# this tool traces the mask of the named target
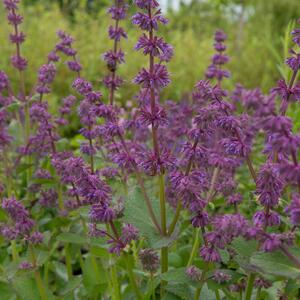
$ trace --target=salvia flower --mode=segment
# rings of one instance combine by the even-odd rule
[[[207,262],[220,262],[221,260],[221,258],[219,252],[212,246],[202,246],[200,250],[200,255],[203,260]]]
[[[8,77],[5,72],[1,71],[0,72],[0,93],[7,88],[8,88],[9,84],[9,81]]]
[[[1,227],[1,233],[5,238],[10,239],[24,238],[28,238],[29,235],[35,224],[34,220],[30,218],[29,213],[21,202],[17,200],[13,197],[3,200],[2,204],[2,208],[6,211],[12,221],[12,225],[7,225]],[[34,243],[36,240],[34,237],[30,242]],[[35,238],[35,233],[34,236]]]
[[[220,284],[223,283],[230,281],[232,277],[230,276],[232,275],[227,274],[221,270],[216,270],[214,273],[213,278],[216,282]]]
[[[298,194],[293,194],[292,197],[292,201],[290,205],[284,210],[289,214],[291,223],[292,225],[297,226],[300,224],[300,198]]]
[[[201,277],[202,273],[200,269],[195,266],[191,265],[193,266],[191,266],[187,268],[186,267],[185,273],[191,280],[196,281],[200,281],[201,279]]]
[[[139,253],[139,258],[143,267],[144,270],[151,273],[154,273],[158,270],[159,266],[159,257],[157,253],[152,249],[148,248],[149,249],[142,249]]]
[[[271,287],[272,285],[273,284],[269,281],[261,277],[259,277],[255,279],[254,286],[257,288],[262,288],[267,289]]]
[[[144,88],[152,88],[159,89],[165,87],[170,83],[169,74],[165,65],[155,64],[152,72],[150,74],[150,70],[148,70],[144,68],[140,71],[133,81],[134,83],[139,84]]]
[[[256,185],[257,187],[256,192],[259,196],[259,200],[262,205],[272,207],[277,205],[283,188],[283,182],[278,171],[278,167],[277,169],[275,165],[268,163],[262,166],[257,178]]]
[[[229,71],[228,71],[221,67],[221,66],[225,64],[229,61],[229,57],[222,53],[226,50],[226,46],[222,43],[227,39],[227,36],[223,31],[219,30],[215,32],[215,38],[214,36],[215,42],[214,47],[217,52],[212,58],[212,64],[208,67],[206,72],[205,74],[208,79],[212,79],[214,78],[218,80],[218,82],[219,86],[223,78],[227,77],[231,76],[230,75]]]

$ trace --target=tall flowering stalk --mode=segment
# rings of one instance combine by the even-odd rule
[[[145,31],[139,39],[135,47],[136,50],[142,50],[144,55],[149,56],[149,64],[148,68],[143,68],[137,75],[133,81],[141,86],[141,90],[139,94],[140,114],[140,118],[144,125],[151,125],[152,135],[153,152],[149,157],[152,161],[146,162],[142,158],[141,165],[145,168],[146,172],[150,172],[152,176],[158,176],[161,222],[162,235],[167,235],[166,205],[165,196],[165,172],[168,165],[169,156],[165,149],[160,147],[158,137],[158,129],[166,123],[166,114],[164,108],[159,104],[160,90],[165,87],[170,83],[169,74],[167,69],[164,63],[169,61],[173,54],[172,47],[163,40],[163,38],[157,36],[155,33],[158,29],[159,24],[166,24],[167,20],[163,17],[159,8],[159,3],[155,0],[142,1],[138,0],[134,2],[143,12],[136,13],[132,18],[133,24],[137,25],[141,30]],[[162,274],[168,270],[168,247],[163,247],[161,251],[161,268]]]
[[[122,85],[123,79],[117,75],[118,65],[125,62],[124,58],[125,54],[124,53],[119,46],[122,38],[127,38],[127,35],[122,27],[120,27],[120,21],[126,18],[127,4],[125,4],[123,0],[115,0],[114,5],[108,9],[108,13],[110,13],[111,17],[114,21],[114,26],[110,26],[108,31],[109,37],[113,42],[113,49],[108,51],[103,54],[103,58],[105,61],[110,74],[105,77],[103,81],[109,90],[109,100],[110,106],[114,104],[115,95],[115,91]]]

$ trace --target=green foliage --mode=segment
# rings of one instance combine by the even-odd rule
[[[261,252],[257,253],[251,257],[251,263],[258,267],[258,272],[262,274],[270,274],[288,278],[295,279],[300,277],[300,271],[282,252],[276,251],[278,252],[266,253]]]
[[[155,249],[159,249],[166,246],[170,246],[175,239],[177,234],[176,231],[169,237],[162,236],[158,233],[151,220],[146,214],[147,210],[147,207],[141,191],[138,187],[134,187],[128,196],[127,200],[125,204],[125,208],[123,220],[124,222],[129,223],[135,226],[139,231],[142,237],[144,237],[148,241],[151,248]],[[158,199],[154,197],[151,199],[154,211],[158,211],[159,203]]]

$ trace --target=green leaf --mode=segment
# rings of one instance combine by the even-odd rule
[[[178,268],[184,265],[182,260],[181,256],[176,253],[172,252],[173,253],[170,253],[168,258],[169,264],[169,265],[173,267]]]
[[[41,266],[44,265],[44,264],[48,259],[50,257],[50,253],[47,251],[39,250],[37,254],[37,265]]]
[[[163,298],[163,300],[180,300],[181,298],[171,293],[166,293],[166,294]]]
[[[178,284],[169,284],[166,286],[166,290],[179,297],[184,300],[188,300],[192,299],[193,296],[191,288],[189,285],[181,283],[176,283]],[[202,298],[205,299],[207,298]]]
[[[4,108],[6,109],[6,110],[11,113],[18,111],[20,107],[21,106],[19,102],[14,102]]]
[[[215,300],[216,299],[215,294],[215,293],[208,288],[207,284],[204,284],[202,290],[201,288],[201,293],[199,299],[211,300]]]
[[[160,276],[163,280],[174,283],[185,283],[189,284],[190,283],[190,279],[187,276],[185,272],[186,268],[185,267],[181,267],[183,268],[172,269],[167,272],[161,274]]]
[[[55,273],[62,279],[66,282],[67,282],[68,278],[66,267],[63,263],[57,261],[53,261],[55,262],[52,262],[54,269]]]
[[[17,293],[21,300],[35,300],[40,299],[39,293],[37,287],[37,286],[33,278],[29,277],[27,276],[29,275],[25,276],[15,277],[13,281],[13,287]]]
[[[80,276],[75,276],[70,280],[64,288],[59,294],[62,296],[65,296],[73,291],[80,286],[80,285],[82,281],[82,277]]]
[[[125,203],[125,208],[123,220],[124,222],[129,223],[135,226],[139,231],[142,236],[146,238],[149,242],[151,247],[155,249],[159,249],[163,247],[170,246],[177,236],[177,232],[174,232],[172,236],[168,237],[162,236],[158,233],[151,220],[147,213],[148,212],[146,204],[142,194],[139,188],[135,187],[129,195],[128,199]],[[154,211],[157,211],[158,201],[152,201]]]
[[[256,252],[257,246],[257,242],[252,240],[248,241],[243,238],[239,237],[234,240],[231,245],[233,247],[237,254],[235,258],[235,259],[242,268],[246,270],[256,272],[256,270],[255,266],[251,265],[250,260],[251,256]]]
[[[108,249],[104,248],[105,247],[92,246],[90,250],[90,253],[95,256],[98,257],[100,257],[104,259],[108,259],[109,258],[109,254]]]
[[[19,164],[16,170],[17,173],[19,174],[26,171],[27,170],[33,166],[33,164],[23,163],[21,164]]]
[[[186,267],[184,267],[180,268],[172,269],[167,272],[160,275],[160,278],[172,284],[176,284],[178,283],[185,284],[189,286],[193,286],[193,287],[197,288],[202,286],[202,283],[199,281],[194,281],[189,278],[186,274]],[[228,272],[224,272],[227,274],[235,273],[234,271],[230,271]],[[212,274],[208,276],[212,276]],[[233,277],[236,278],[236,276]]]
[[[257,242],[252,240],[250,241],[248,241],[243,238],[240,237],[235,239],[234,240],[231,244],[231,246],[235,249],[238,254],[246,258],[250,258],[252,254],[256,251],[257,247]]]
[[[57,240],[62,242],[76,244],[87,244],[88,242],[87,238],[78,234],[67,232],[69,233],[63,233],[59,234],[56,238]]]
[[[87,257],[84,262],[83,269],[83,283],[86,289],[91,292],[92,291],[98,286],[102,284],[107,284],[107,280],[106,276],[107,274],[105,270],[103,269],[102,265],[97,262],[99,261],[94,261],[97,265],[97,270],[95,270],[95,267],[91,258]],[[99,276],[95,275],[97,271]]]
[[[252,256],[250,262],[258,268],[258,272],[263,274],[267,273],[268,274],[286,277],[288,278],[295,279],[300,277],[300,270],[296,268],[292,262],[280,251],[269,253],[260,252],[256,253]]]
[[[0,299],[8,299],[8,300],[13,298],[15,294],[10,284],[2,282],[0,282]]]

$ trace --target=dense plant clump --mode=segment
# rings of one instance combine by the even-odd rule
[[[299,157],[300,137],[287,111],[300,100],[300,84],[297,80],[300,66],[300,29],[293,29],[292,36],[294,46],[285,62],[291,70],[289,82],[283,79],[265,96],[259,89],[247,90],[239,83],[232,92],[223,88],[223,82],[231,77],[226,65],[230,58],[226,55],[226,34],[221,30],[216,30],[214,38],[214,54],[203,79],[196,83],[190,94],[179,101],[166,100],[161,97],[161,90],[172,83],[167,64],[174,56],[174,49],[157,32],[169,22],[162,14],[157,0],[135,0],[136,12],[130,20],[142,32],[134,48],[145,56],[145,63],[134,78],[121,78],[117,72],[126,59],[121,47],[121,40],[128,36],[119,23],[127,21],[127,4],[122,0],[117,0],[108,10],[113,22],[108,31],[113,46],[103,54],[109,74],[101,81],[109,91],[107,100],[98,89],[98,78],[92,82],[82,76],[82,65],[72,37],[64,31],[57,31],[58,41],[37,73],[37,83],[32,87],[26,86],[24,81],[29,64],[22,54],[22,45],[25,41],[25,35],[21,30],[23,18],[19,13],[19,0],[3,0],[11,30],[10,41],[15,47],[11,62],[19,81],[18,89],[14,90],[6,73],[0,70],[0,103],[1,207],[0,219],[1,247],[1,282],[0,295],[5,299],[243,299],[296,299],[299,295],[300,258],[298,229],[300,224],[300,172]],[[71,73],[73,94],[63,97],[57,111],[53,111],[51,104],[51,85],[56,80],[57,64],[63,61]],[[130,80],[140,88],[122,108],[116,98],[116,91],[121,95],[123,80]],[[80,120],[79,138],[67,140],[62,133],[76,114]]]

